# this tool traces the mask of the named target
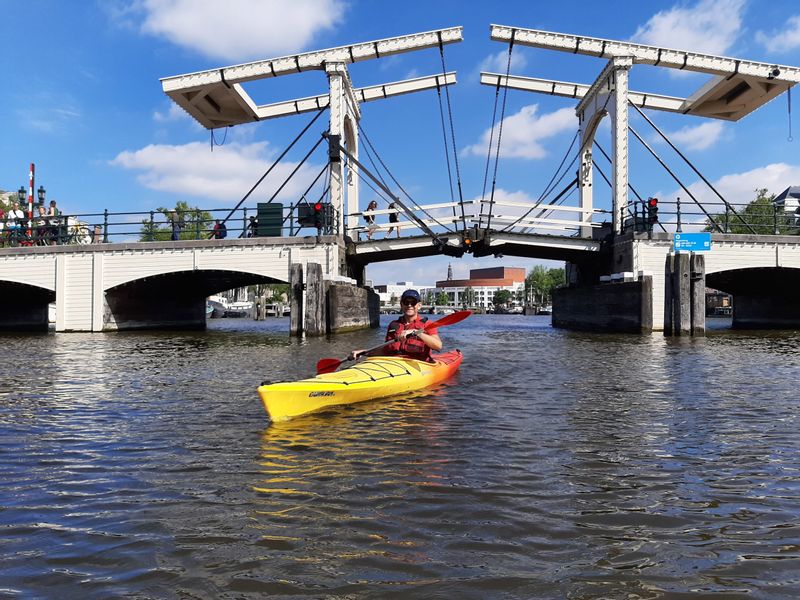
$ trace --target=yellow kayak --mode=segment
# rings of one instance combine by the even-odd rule
[[[457,371],[462,360],[461,352],[457,350],[432,356],[435,362],[421,361],[401,356],[371,357],[349,368],[336,372],[321,374],[311,378],[293,382],[274,383],[260,386],[258,392],[265,409],[273,422],[283,421],[302,415],[319,411],[328,407],[356,403],[400,394],[424,388],[445,380]]]

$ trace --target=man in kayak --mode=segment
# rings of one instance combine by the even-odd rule
[[[425,322],[419,316],[419,312],[422,307],[421,298],[419,292],[413,289],[408,289],[403,292],[400,302],[402,313],[402,317],[390,323],[387,330],[386,339],[387,344],[366,354],[364,350],[354,350],[349,357],[353,359],[363,355],[401,355],[420,360],[431,361],[431,350],[441,351],[443,344],[435,327],[424,330]]]

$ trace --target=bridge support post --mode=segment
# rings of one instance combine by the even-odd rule
[[[306,263],[306,288],[304,312],[304,330],[306,335],[315,336],[321,336],[327,333],[326,313],[325,309],[326,305],[325,285],[323,280],[322,271],[322,266],[317,263]]]
[[[303,290],[304,285],[303,278],[303,269],[302,264],[296,263],[290,265],[289,280],[290,326],[290,336],[301,336],[303,332],[303,317],[304,313]]]
[[[705,280],[704,257],[693,253],[680,253],[670,254],[666,257],[665,274],[664,335],[687,336],[705,336]]]
[[[692,302],[692,309],[691,328],[693,336],[705,336],[705,257],[701,254],[692,254],[691,256],[690,271]]]

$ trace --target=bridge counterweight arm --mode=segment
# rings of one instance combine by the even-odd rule
[[[509,76],[493,73],[481,72],[480,84],[496,87],[499,81],[500,87],[563,97],[573,98],[579,101],[583,99],[591,87],[590,85],[571,82],[516,76]],[[638,107],[682,113],[687,110],[687,100],[684,98],[630,91],[629,100]]]
[[[417,50],[436,47],[462,41],[462,27],[449,28],[384,39],[287,56],[170,77],[161,79],[163,91],[171,96],[173,92],[185,92],[212,84],[223,83],[230,85],[247,81],[307,71],[324,69],[325,63],[332,62],[352,63]]]
[[[793,84],[800,83],[800,68],[761,62],[745,60],[614,40],[498,25],[491,25],[491,40],[509,43],[513,39],[515,44],[586,55],[609,59],[615,56],[630,56],[637,63],[724,76],[735,75],[748,76]]]
[[[456,83],[456,72],[449,72],[445,74],[411,79],[354,89],[353,93],[357,101],[362,103],[434,88],[438,86],[452,85]],[[259,106],[253,108],[254,117],[259,120],[274,118],[318,110],[329,106],[329,94],[310,97]]]

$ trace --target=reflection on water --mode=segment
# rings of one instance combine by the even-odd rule
[[[800,375],[798,333],[711,331],[704,340],[582,334],[553,330],[542,317],[476,316],[440,332],[448,347],[463,349],[465,358],[460,375],[438,388],[412,396],[359,404],[270,426],[254,390],[260,381],[307,377],[319,357],[344,357],[351,348],[376,345],[381,330],[303,341],[288,338],[286,319],[255,323],[243,320],[214,321],[207,332],[4,337],[8,357],[0,367],[0,597],[85,597],[232,598],[273,596],[409,598],[794,598],[800,596],[800,449],[796,385]]]

